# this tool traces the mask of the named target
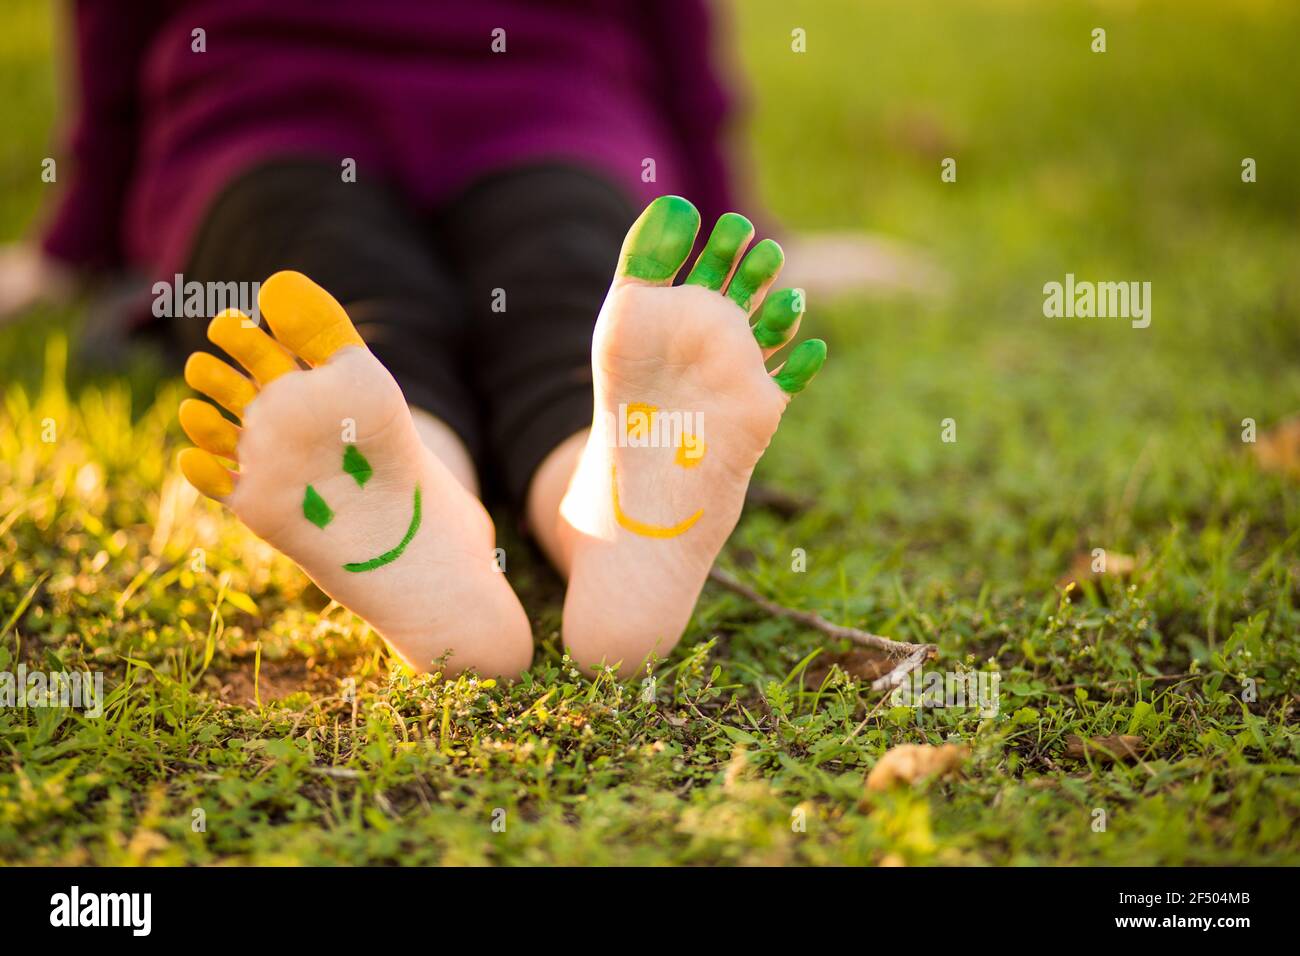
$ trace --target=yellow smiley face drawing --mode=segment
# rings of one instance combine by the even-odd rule
[[[618,487],[617,466],[611,462],[611,492],[614,515],[619,525],[627,530],[644,537],[666,539],[676,537],[686,532],[699,521],[703,514],[703,509],[698,509],[691,515],[678,523],[670,525],[658,525],[641,521],[626,513],[621,505]],[[625,433],[636,444],[645,443],[657,426],[658,407],[639,403],[627,405]],[[684,468],[695,468],[702,461],[706,450],[705,443],[693,433],[678,429],[674,464]]]

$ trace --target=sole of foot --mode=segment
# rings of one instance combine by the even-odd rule
[[[697,210],[683,198],[668,196],[655,200],[640,216],[625,240],[614,281],[597,320],[592,354],[595,395],[593,425],[560,509],[562,521],[569,526],[569,586],[564,609],[563,638],[570,655],[588,671],[611,665],[624,677],[637,672],[648,658],[665,656],[682,637],[711,566],[738,522],[749,480],[792,396],[806,386],[825,361],[825,343],[815,339],[800,343],[773,372],[766,363],[795,337],[804,311],[803,293],[795,288],[770,292],[784,260],[780,247],[768,238],[749,247],[755,231],[749,221],[735,213],[721,216],[683,285],[673,285],[693,246],[701,222]]]
[[[209,324],[208,337],[248,372],[248,377],[209,353],[197,352],[186,363],[185,380],[241,421],[238,427],[208,403],[190,398],[180,405],[180,424],[197,447],[180,452],[181,471],[199,491],[228,507],[249,529],[297,563],[327,595],[365,620],[414,670],[454,673],[471,668],[485,676],[515,677],[530,664],[533,646],[527,617],[494,559],[494,526],[483,507],[421,441],[399,385],[365,345],[343,308],[325,290],[300,273],[280,272],[261,285],[259,309],[276,338],[236,310],[222,313]]]

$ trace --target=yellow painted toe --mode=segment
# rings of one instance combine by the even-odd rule
[[[207,395],[232,413],[242,416],[243,411],[256,396],[257,391],[253,383],[210,353],[196,352],[187,361],[184,375],[186,383],[197,391]]]
[[[179,407],[178,418],[185,433],[199,448],[218,456],[235,460],[239,433],[239,429],[223,417],[212,404],[195,399],[185,399]]]
[[[290,353],[251,321],[245,314],[238,310],[227,310],[213,319],[208,328],[208,338],[234,358],[263,386],[276,378],[298,369]]]
[[[310,365],[320,365],[341,348],[354,345],[364,347],[364,343],[342,306],[325,290],[300,272],[280,271],[261,284],[259,295],[259,309],[280,342]]]
[[[181,451],[178,456],[178,462],[182,472],[188,481],[200,492],[214,499],[222,500],[234,490],[234,476],[210,453],[198,448],[188,448]]]

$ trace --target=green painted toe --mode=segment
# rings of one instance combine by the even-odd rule
[[[775,381],[783,390],[792,395],[802,391],[821,368],[826,359],[827,349],[825,342],[819,339],[811,339],[801,343],[794,348],[781,370],[775,377]]]
[[[718,219],[705,246],[686,280],[687,284],[699,285],[720,292],[738,258],[754,235],[754,227],[747,218],[735,213],[726,213]]]
[[[683,198],[669,195],[657,198],[646,208],[628,232],[621,251],[617,275],[658,283],[671,281],[684,263],[692,247],[700,225],[700,215],[691,203]]]
[[[790,331],[804,311],[804,297],[801,289],[784,289],[767,296],[759,313],[759,318],[752,331],[758,344],[765,349],[774,348],[784,343],[790,335]]]
[[[783,252],[779,244],[770,239],[764,239],[751,248],[739,265],[727,291],[727,295],[748,313],[755,294],[765,285],[773,280],[785,262]]]

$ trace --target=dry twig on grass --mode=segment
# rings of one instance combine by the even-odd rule
[[[709,579],[729,591],[743,597],[774,617],[792,620],[831,638],[848,640],[858,645],[884,651],[898,662],[889,672],[873,681],[872,690],[889,690],[899,685],[907,675],[933,656],[937,650],[934,644],[915,644],[897,641],[859,629],[834,623],[813,612],[789,608],[768,599],[719,568],[715,567],[709,572]]]

